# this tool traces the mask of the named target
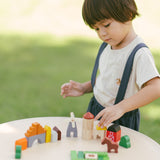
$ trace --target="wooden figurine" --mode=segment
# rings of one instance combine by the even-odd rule
[[[108,150],[107,152],[110,153],[113,148],[116,154],[117,152],[118,154],[118,146],[119,146],[117,142],[113,142],[110,138],[106,137],[101,141],[101,143],[102,145],[107,144]]]
[[[70,113],[71,117],[71,121],[69,122],[66,134],[66,137],[71,137],[71,133],[73,133],[73,137],[77,137],[78,136],[77,127],[74,114],[73,112]]]

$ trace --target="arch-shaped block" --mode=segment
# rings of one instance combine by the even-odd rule
[[[45,143],[46,135],[46,133],[42,133],[44,134],[33,135],[35,136],[26,137],[26,138],[28,142],[28,146],[26,147],[32,147],[33,142],[37,139],[38,139],[38,143],[41,143],[39,144],[44,143]]]

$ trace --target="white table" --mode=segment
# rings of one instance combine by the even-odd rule
[[[42,117],[40,118],[34,118],[18,120],[0,124],[0,160],[13,160],[15,155],[15,141],[21,138],[25,137],[24,134],[32,124],[32,123],[36,122],[40,123],[44,127],[46,124],[52,128],[56,125],[62,132],[62,137],[61,141],[39,144],[36,141],[31,148],[27,148],[26,150],[22,151],[22,155],[21,159],[24,160],[71,160],[70,153],[71,150],[82,151],[99,151],[103,152],[107,151],[107,145],[101,145],[101,140],[81,140],[82,122],[82,118],[76,118],[77,125],[78,129],[78,138],[67,138],[66,135],[67,126],[70,119],[69,117]],[[130,137],[131,143],[131,148],[126,149],[120,146],[119,147],[118,153],[109,153],[110,160],[160,160],[160,145],[145,135],[125,127],[121,127],[122,136],[127,135]]]

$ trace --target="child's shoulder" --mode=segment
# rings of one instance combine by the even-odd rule
[[[136,57],[143,56],[152,56],[151,52],[148,46],[147,45],[148,44],[145,44],[144,40],[139,36],[138,36],[127,46],[129,46],[131,51],[138,45],[142,43],[146,45],[146,46],[147,47],[143,46],[145,47],[141,47],[137,50]]]

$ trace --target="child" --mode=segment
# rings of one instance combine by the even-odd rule
[[[160,76],[157,70],[152,56],[149,49],[145,47],[138,50],[135,56],[133,66],[128,85],[124,98],[120,103],[114,104],[126,62],[130,54],[137,44],[144,42],[135,32],[132,24],[132,20],[138,15],[137,8],[134,0],[85,0],[83,5],[82,14],[84,20],[86,24],[96,31],[100,39],[108,44],[103,51],[100,58],[99,63],[99,74],[97,78],[93,89],[90,81],[83,83],[76,82],[71,80],[70,82],[62,85],[61,90],[61,94],[64,98],[70,96],[80,96],[86,93],[93,92],[94,95],[90,102],[87,110],[95,115],[95,120],[100,119],[99,124],[100,127],[106,126],[112,122],[125,126],[138,131],[140,119],[139,108],[150,103],[156,99],[160,97]]]

